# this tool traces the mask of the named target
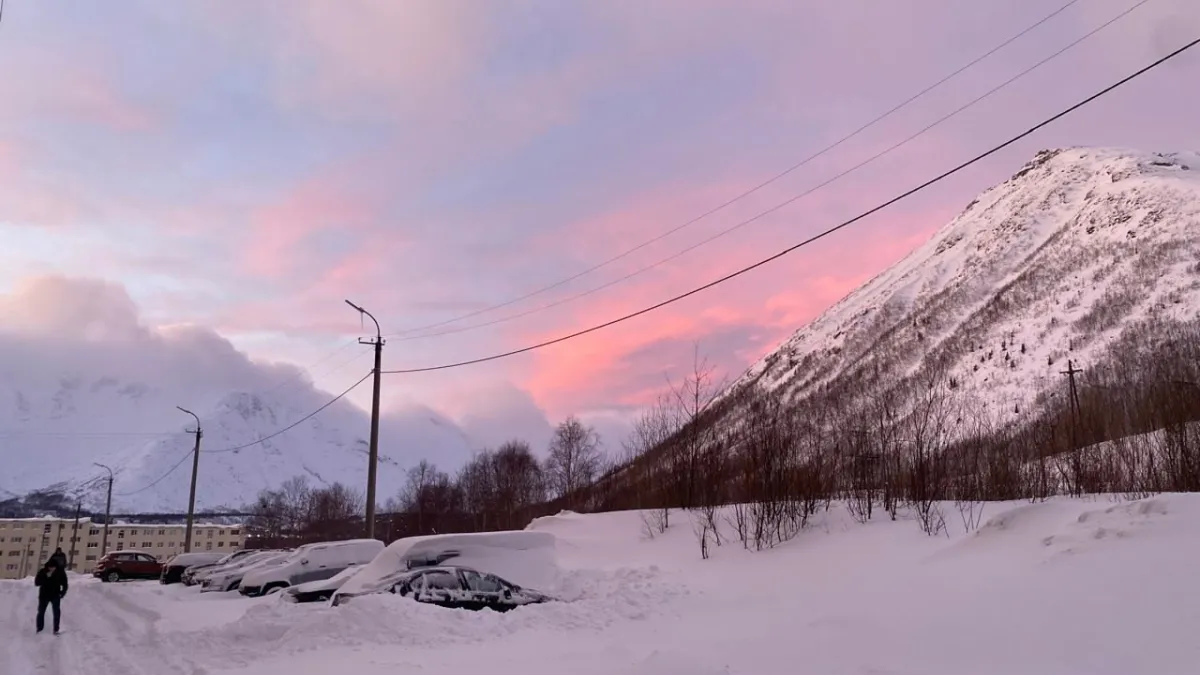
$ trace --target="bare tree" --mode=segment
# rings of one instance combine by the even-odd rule
[[[603,461],[599,446],[599,436],[592,427],[584,425],[578,418],[571,416],[557,426],[550,444],[548,456],[544,465],[545,478],[551,492],[557,498],[565,499],[569,508],[576,508],[581,490],[592,483],[600,472]]]

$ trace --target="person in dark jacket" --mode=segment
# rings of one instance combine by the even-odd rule
[[[52,608],[53,616],[53,629],[55,634],[59,634],[61,613],[60,602],[68,590],[68,579],[64,567],[58,564],[56,557],[52,556],[46,565],[36,573],[34,584],[39,588],[38,599],[38,609],[36,619],[36,630],[40,633],[44,629],[45,619],[45,613],[48,606]]]
[[[50,560],[55,560],[61,569],[66,570],[67,566],[67,557],[60,547],[56,547],[55,552],[51,555]]]

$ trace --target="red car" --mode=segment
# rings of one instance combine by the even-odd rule
[[[93,575],[107,582],[114,582],[126,579],[156,579],[160,577],[162,570],[162,564],[150,554],[137,551],[110,552],[97,561]]]

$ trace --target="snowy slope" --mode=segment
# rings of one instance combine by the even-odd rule
[[[1007,181],[984,192],[958,216],[907,257],[856,290],[752,366],[738,383],[755,381],[793,396],[807,396],[822,386],[847,385],[851,377],[882,374],[901,379],[934,364],[944,365],[963,389],[990,410],[1013,410],[1059,380],[1068,357],[1082,364],[1097,363],[1118,336],[1154,320],[1179,321],[1196,319],[1200,305],[1200,153],[1153,154],[1114,149],[1077,148],[1042,152]]]
[[[928,537],[906,516],[857,525],[839,502],[817,514],[814,524],[789,543],[758,553],[744,551],[727,529],[727,543],[701,561],[688,517],[678,512],[669,531],[647,541],[637,512],[584,515],[567,513],[534,521],[530,529],[554,534],[564,584],[548,590],[567,600],[503,613],[447,610],[384,594],[340,606],[291,604],[272,596],[255,599],[150,583],[105,584],[77,577],[64,604],[64,636],[34,636],[30,625],[37,598],[28,580],[0,584],[0,673],[193,673],[261,675],[521,673],[525,675],[788,675],[800,674],[1063,675],[1192,674],[1200,654],[1194,635],[1200,630],[1200,589],[1194,581],[1200,545],[1200,496],[1176,493],[1131,502],[1098,498],[986,504],[981,528],[967,533],[949,503],[949,536]]]
[[[14,495],[59,484],[69,490],[105,473],[91,463],[104,463],[115,469],[114,510],[118,512],[181,512],[186,510],[191,466],[191,420],[147,386],[110,377],[89,381],[79,377],[65,377],[41,391],[0,387],[0,401],[15,401],[12,410],[0,409],[0,464],[0,490]],[[204,431],[197,494],[197,509],[235,508],[252,502],[260,489],[276,486],[295,475],[305,475],[314,487],[340,481],[361,491],[366,485],[368,414],[343,400],[273,439],[241,450],[223,451],[261,438],[295,422],[327,402],[333,396],[300,382],[286,390],[228,393],[206,408],[196,407]],[[382,421],[378,488],[381,502],[398,491],[403,482],[403,472],[421,457],[436,457],[449,464],[468,458],[473,445],[454,423],[428,410],[404,413]],[[85,504],[103,509],[102,485],[95,485],[85,496]],[[154,486],[142,490],[182,461],[181,465]]]

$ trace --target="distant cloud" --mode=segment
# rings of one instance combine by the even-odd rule
[[[270,433],[327,401],[333,394],[314,389],[307,374],[295,365],[253,360],[212,329],[187,325],[156,327],[145,324],[134,301],[120,285],[95,279],[44,277],[24,280],[12,292],[0,296],[0,405],[0,463],[6,467],[0,490],[41,488],[52,482],[88,479],[96,470],[91,462],[128,460],[118,491],[135,489],[169,468],[181,446],[175,442],[150,449],[154,454],[143,458],[137,449],[167,434],[179,436],[189,419],[174,408],[180,404],[199,413],[206,428],[212,426],[210,445],[228,443],[221,435],[239,434],[237,425],[213,419],[214,406],[240,391],[279,407],[272,414],[288,413],[287,419],[256,419],[266,427],[241,432],[241,436]],[[447,470],[454,471],[473,451],[514,437],[542,445],[548,435],[548,421],[526,392],[506,383],[488,394],[459,399],[451,416],[424,405],[408,404],[386,408],[381,425],[381,457],[390,464],[388,489],[398,489],[397,476],[421,458],[434,461]],[[346,442],[368,438],[368,414],[345,403],[326,415],[345,424]],[[277,482],[314,468],[288,464],[286,454],[280,458],[282,475],[268,475],[258,480]],[[269,445],[242,450],[246,455],[278,453]],[[356,462],[344,475],[355,477],[361,468]],[[325,480],[340,479],[336,464]],[[253,476],[239,476],[249,487],[255,485]]]

